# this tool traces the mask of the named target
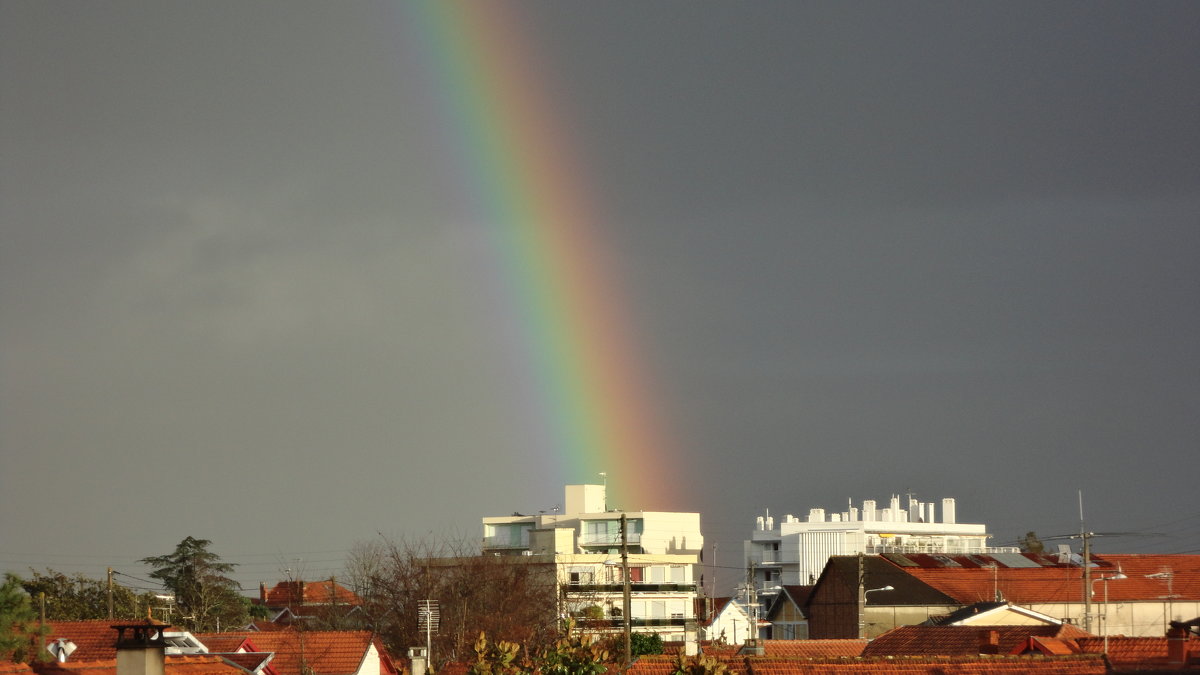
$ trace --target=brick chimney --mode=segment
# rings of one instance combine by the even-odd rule
[[[264,582],[260,582],[260,602],[265,606],[267,603],[267,599],[268,593],[267,588]]]
[[[985,655],[996,655],[1000,653],[999,634],[997,630],[991,629],[989,630],[981,630],[979,633],[979,653]]]
[[[1188,657],[1189,630],[1185,627],[1174,626],[1167,631],[1168,649],[1168,665],[1181,667],[1186,664]]]
[[[164,659],[165,643],[162,632],[169,625],[156,622],[148,618],[142,622],[112,625],[118,632],[116,647],[117,675],[165,675]]]

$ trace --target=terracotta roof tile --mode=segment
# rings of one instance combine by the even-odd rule
[[[1126,668],[1134,666],[1163,666],[1167,664],[1169,639],[1165,637],[1110,637],[1107,646],[1107,657],[1114,667]],[[1074,640],[1083,653],[1104,653],[1104,638],[1088,637]],[[1200,655],[1200,638],[1193,636],[1188,641],[1188,653],[1192,655]]]
[[[308,665],[315,675],[345,675],[356,673],[372,644],[376,645],[385,672],[393,668],[390,659],[368,631],[287,631],[231,633],[217,634],[218,639],[241,640],[242,647],[249,651],[274,652],[275,656],[270,665],[281,675],[301,675],[302,665]],[[196,636],[207,645],[214,637],[211,633]]]
[[[92,661],[116,658],[116,643],[118,632],[111,626],[129,622],[120,620],[104,619],[102,620],[72,621],[61,621],[47,622],[49,632],[45,640],[46,644],[57,639],[68,639],[76,645],[76,649],[71,656],[71,661]],[[175,627],[165,626],[166,631],[178,631]]]
[[[1104,661],[1099,655],[1083,655],[1071,657],[932,657],[897,659],[845,659],[831,660],[772,659],[764,657],[752,657],[748,659],[749,667],[748,675],[824,675],[832,673],[847,673],[879,675],[901,675],[932,674],[945,675],[1100,675],[1106,672]]]
[[[246,671],[216,655],[193,655],[191,656],[166,656],[164,663],[165,675],[247,675]],[[38,675],[116,675],[117,669],[116,658],[99,660],[58,662],[35,664],[34,669]]]
[[[931,656],[964,656],[985,653],[984,645],[994,633],[994,654],[1010,654],[1022,646],[1029,638],[1034,636],[1059,637],[1060,626],[1049,625],[999,626],[927,626],[915,625],[899,627],[884,633],[870,642],[863,651],[863,657]]]
[[[993,600],[998,590],[1007,601],[1018,604],[1036,602],[1079,602],[1082,594],[1083,572],[1082,567],[1057,565],[1050,567],[1000,567],[996,569],[973,567],[896,567],[963,605]],[[1127,577],[1107,582],[1110,602],[1157,600],[1169,593],[1185,601],[1200,601],[1200,555],[1143,555],[1107,554],[1094,556],[1097,567],[1092,569],[1092,580],[1115,575],[1118,569]],[[1163,573],[1174,575],[1169,581],[1163,578],[1148,578],[1147,575]],[[1097,583],[1095,589],[1098,596],[1103,592]]]
[[[233,653],[240,650],[247,651],[257,651],[246,647],[247,638],[245,633],[195,633],[192,635],[203,644],[209,653]]]
[[[868,643],[866,639],[816,639],[814,640],[763,640],[758,643],[764,648],[764,657],[795,657],[812,658],[855,657],[860,656]]]
[[[644,655],[634,660],[631,668],[627,671],[627,675],[670,675],[674,672],[676,659],[674,655],[664,655]]]
[[[323,604],[362,605],[362,600],[350,590],[332,580],[324,580],[315,582],[295,581],[287,581],[281,582],[265,592],[265,598],[260,598],[260,603],[270,607],[281,607],[295,605],[318,605]]]
[[[221,653],[215,654],[250,672],[254,672],[267,666],[274,657],[274,653],[250,652],[243,652],[239,653]]]
[[[1073,639],[1054,637],[1031,636],[1026,642],[1013,649],[1010,654],[1036,653],[1058,656],[1081,653],[1080,648]]]

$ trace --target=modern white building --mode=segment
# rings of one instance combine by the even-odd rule
[[[860,509],[849,503],[845,511],[829,512],[821,508],[812,508],[803,520],[788,514],[777,521],[769,514],[758,516],[750,539],[744,542],[746,561],[760,592],[770,592],[784,585],[811,585],[817,580],[830,556],[839,555],[894,553],[968,554],[1018,551],[1015,547],[987,547],[989,535],[984,524],[957,523],[955,498],[941,499],[940,510],[934,502],[921,502],[911,496],[903,506],[899,495],[893,495],[885,508],[880,508],[875,500],[864,500]]]
[[[482,518],[484,555],[523,556],[530,562],[554,563],[562,612],[574,616],[582,627],[602,632],[619,631],[623,626],[624,586],[622,572],[622,543],[626,546],[630,585],[630,623],[633,631],[658,633],[666,641],[684,641],[694,637],[697,588],[693,573],[703,546],[699,513],[608,510],[605,485],[567,485],[563,512]],[[623,536],[620,526],[624,515],[627,533]]]

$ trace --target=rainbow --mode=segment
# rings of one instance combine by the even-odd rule
[[[599,225],[604,221],[588,189],[585,166],[572,151],[571,135],[555,101],[547,96],[547,78],[509,3],[426,0],[400,3],[410,38],[418,42],[415,56],[424,60],[455,167],[453,172],[478,221],[487,223],[494,263],[496,302],[505,318],[511,351],[517,360],[529,429],[534,432],[538,455],[531,462],[552,466],[560,483],[598,483],[600,471],[608,473],[610,503],[631,510],[678,508],[679,490],[669,463],[679,456],[665,435],[638,352],[613,262]]]

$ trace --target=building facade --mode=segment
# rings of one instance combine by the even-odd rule
[[[1018,551],[1015,547],[987,547],[986,525],[956,522],[956,504],[953,498],[942,499],[939,512],[936,503],[918,501],[910,496],[905,506],[895,494],[886,508],[879,508],[875,500],[864,500],[861,509],[851,505],[843,512],[828,512],[821,508],[812,508],[804,520],[787,514],[777,522],[769,514],[757,517],[752,537],[744,542],[746,562],[760,592],[774,593],[781,585],[813,585],[831,556],[842,555],[895,553],[966,554]]]
[[[580,626],[599,632],[620,631],[624,622],[624,569],[628,569],[630,596],[630,623],[633,631],[658,633],[666,641],[684,641],[694,636],[697,587],[693,572],[703,546],[698,513],[625,511],[608,510],[604,485],[568,485],[565,489],[565,500],[562,512],[483,518],[483,554],[499,556],[521,556],[531,562],[551,563],[555,571],[562,613],[574,617]]]

